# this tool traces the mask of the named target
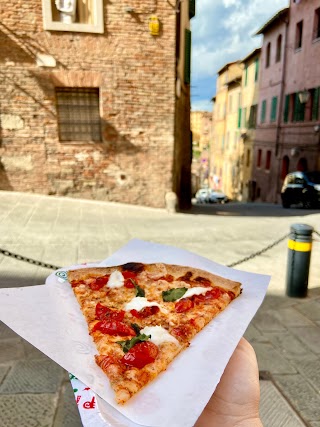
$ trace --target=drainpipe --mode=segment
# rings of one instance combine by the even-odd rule
[[[276,178],[277,180],[275,188],[276,189],[275,196],[275,203],[277,203],[277,196],[280,192],[280,178],[281,160],[282,159],[278,158],[279,154],[280,143],[281,129],[281,124],[283,111],[285,88],[285,81],[287,60],[287,56],[288,44],[287,46],[288,32],[289,18],[284,20],[280,18],[285,24],[285,38],[284,43],[283,62],[281,82],[280,96],[279,109],[277,121],[276,137],[275,152],[276,159],[278,159],[278,172]],[[289,11],[290,14],[290,8]]]

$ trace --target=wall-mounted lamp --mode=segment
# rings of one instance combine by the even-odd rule
[[[304,91],[299,92],[299,95],[298,93],[300,103],[305,104],[307,103],[309,99],[310,93],[309,91],[305,89]]]
[[[315,133],[319,133],[320,131],[320,125],[319,124],[314,126],[314,131]]]
[[[295,147],[291,149],[290,152],[291,156],[293,157],[297,157],[300,153],[300,149],[299,147]]]
[[[160,22],[156,15],[151,15],[149,19],[149,30],[151,35],[154,36],[159,36],[160,34]]]

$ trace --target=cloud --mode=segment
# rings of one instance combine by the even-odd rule
[[[192,107],[196,102],[199,106],[201,102],[210,100],[215,91],[215,86],[208,87],[206,98],[203,90],[201,90],[201,99],[199,99],[199,89],[201,86],[201,80],[206,82],[209,77],[213,83],[215,79],[217,71],[224,65],[229,62],[243,58],[255,48],[261,45],[262,41],[261,36],[253,37],[253,34],[279,10],[288,5],[288,0],[274,0],[270,2],[263,0],[224,0],[220,1],[206,0],[197,0],[196,17],[192,19],[191,24],[193,37],[192,42],[192,84],[195,88],[192,92]]]

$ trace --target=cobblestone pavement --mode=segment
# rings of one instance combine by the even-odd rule
[[[287,233],[292,223],[306,223],[320,230],[320,211],[290,210],[287,217],[271,205],[259,205],[257,216],[253,204],[244,206],[243,211],[238,203],[234,210],[230,204],[227,209],[211,207],[203,211],[195,209],[188,214],[169,214],[164,210],[107,203],[6,192],[0,192],[0,248],[52,264],[65,266],[86,261],[94,261],[106,258],[133,237],[172,245],[192,251],[223,264],[229,264],[263,248]],[[273,275],[266,299],[248,329],[245,335],[254,347],[258,358],[261,380],[261,416],[265,427],[299,426],[320,427],[320,238],[314,236],[309,283],[309,295],[304,300],[285,297],[286,240],[271,250],[240,265],[239,269]],[[75,427],[81,425],[67,373],[56,364],[1,323],[0,326],[0,427]],[[13,259],[0,254],[0,287],[29,286],[43,283],[50,270]],[[269,213],[263,216],[263,208]]]

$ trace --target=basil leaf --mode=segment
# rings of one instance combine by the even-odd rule
[[[149,340],[151,337],[151,335],[149,335],[141,334],[137,336],[132,338],[131,340],[119,341],[117,342],[122,348],[124,352],[125,353],[126,353],[135,345],[140,342],[143,342]]]
[[[169,302],[173,302],[177,300],[183,296],[187,291],[187,288],[183,288],[176,288],[165,291],[162,292],[163,301]]]
[[[134,286],[136,290],[136,297],[145,297],[145,292],[142,288],[138,286],[134,279],[130,278],[130,279]]]
[[[140,333],[140,329],[139,325],[138,325],[135,323],[131,323],[131,326],[135,331],[137,335],[137,337]]]

